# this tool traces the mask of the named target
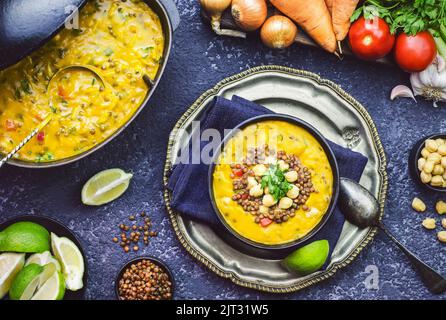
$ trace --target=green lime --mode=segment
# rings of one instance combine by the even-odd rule
[[[2,231],[0,233],[0,251],[17,252],[31,253],[49,251],[50,249],[49,233],[44,227],[32,222],[18,222],[11,225]]]
[[[16,275],[22,268],[25,262],[25,253],[4,253],[0,255],[0,300],[4,297],[9,290],[12,282]]]
[[[56,270],[60,271],[61,269],[60,263],[53,257],[49,251],[46,251],[42,253],[36,253],[32,255],[26,260],[25,265],[25,266],[34,263],[43,266],[49,264],[54,264]]]
[[[288,270],[293,271],[301,275],[306,275],[314,272],[320,269],[324,264],[327,259],[329,252],[329,244],[327,240],[319,240],[311,243],[303,247],[296,250],[283,260],[283,264]]]
[[[55,271],[51,277],[44,283],[32,297],[31,300],[62,300],[64,296],[65,292],[65,283],[63,275],[60,271]]]
[[[109,169],[99,172],[87,181],[82,190],[82,202],[87,205],[97,206],[111,202],[121,196],[128,188],[130,180],[134,175],[127,173],[120,169]]]
[[[28,300],[32,297],[40,283],[40,275],[44,271],[44,267],[40,266],[36,264],[30,264],[22,269],[13,280],[9,293],[9,297],[13,300]]]

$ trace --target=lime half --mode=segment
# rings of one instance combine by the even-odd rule
[[[49,240],[49,234],[47,230],[39,224],[24,221],[22,222],[18,222],[11,225],[0,232],[0,251],[33,253],[47,251],[50,249]]]
[[[82,202],[87,205],[98,206],[111,202],[119,197],[127,190],[130,181],[133,176],[132,174],[127,173],[120,169],[110,169],[99,172],[87,181],[82,190]]]
[[[38,290],[32,297],[31,300],[62,300],[64,296],[65,292],[65,283],[63,275],[60,271],[55,271],[50,278],[46,280],[46,281]]]
[[[288,270],[293,271],[301,275],[306,275],[314,272],[319,270],[324,264],[327,259],[329,252],[329,244],[327,240],[318,240],[298,249],[292,253],[284,259],[283,264]]]
[[[66,288],[72,291],[76,291],[82,288],[83,286],[84,262],[83,257],[79,249],[70,239],[63,237],[59,237],[53,233],[51,233],[51,243],[53,251],[56,257],[62,265],[62,272],[65,278]]]
[[[0,255],[0,300],[6,295],[10,288],[11,284],[13,280],[17,274],[22,268],[25,262],[25,253],[4,253]]]

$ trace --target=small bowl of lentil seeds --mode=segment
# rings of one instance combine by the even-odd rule
[[[166,264],[156,258],[150,257],[139,257],[130,261],[123,266],[118,275],[115,285],[115,289],[118,300],[170,300],[173,298],[174,288],[174,282],[172,274]]]

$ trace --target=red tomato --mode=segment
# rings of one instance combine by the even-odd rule
[[[233,169],[233,174],[238,177],[239,177],[243,176],[243,170],[241,169],[235,169],[234,171]]]
[[[245,194],[242,194],[241,198],[244,200],[248,199],[249,195],[248,193],[243,193]]]
[[[349,31],[349,40],[350,46],[355,55],[364,60],[374,60],[379,59],[387,55],[392,49],[395,42],[395,36],[390,33],[390,30],[388,25],[382,18],[376,17],[372,20],[366,20],[363,16],[353,23]]]
[[[12,119],[7,119],[5,123],[6,130],[9,131],[15,131],[17,127],[15,121],[11,120]]]
[[[262,227],[266,227],[272,223],[273,221],[271,219],[267,218],[263,218],[261,219],[260,220],[260,224]]]
[[[420,72],[427,68],[432,62],[435,59],[437,51],[435,42],[431,34],[427,31],[423,31],[413,36],[407,35],[403,33],[398,36],[395,46],[395,60],[402,69],[408,72]]]
[[[37,135],[36,137],[39,142],[43,142],[45,138],[45,133],[44,131],[40,131]]]

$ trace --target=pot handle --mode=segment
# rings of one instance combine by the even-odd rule
[[[165,8],[170,20],[172,27],[172,31],[174,31],[178,28],[180,21],[180,17],[179,12],[173,0],[160,0],[161,3],[164,7]]]

